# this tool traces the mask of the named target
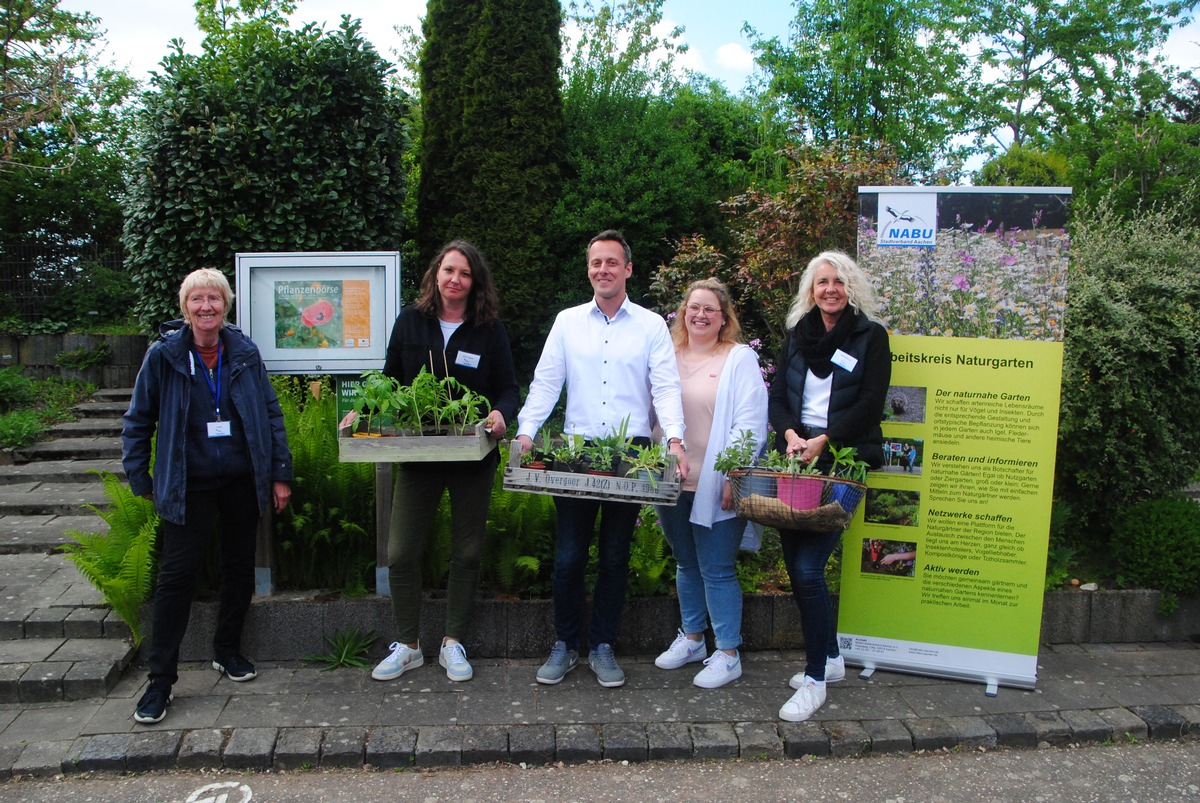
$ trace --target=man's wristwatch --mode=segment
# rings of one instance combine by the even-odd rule
[[[686,452],[686,445],[684,441],[680,438],[670,438],[667,442],[668,449],[671,445],[678,444],[681,450]]]

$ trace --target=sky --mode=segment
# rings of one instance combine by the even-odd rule
[[[765,36],[785,38],[794,12],[791,0],[754,0],[737,4],[726,0],[665,0],[663,28],[684,27],[689,50],[678,60],[685,66],[722,81],[733,93],[743,88],[753,68],[750,40],[741,32],[746,21]],[[175,37],[184,40],[186,52],[198,52],[201,35],[195,27],[194,0],[63,0],[59,7],[76,12],[88,11],[100,18],[108,41],[106,56],[118,67],[128,67],[136,77],[144,79],[169,51],[168,42]],[[393,28],[399,24],[417,27],[426,7],[426,0],[300,0],[292,23],[321,22],[328,29],[336,29],[343,13],[362,20],[362,32],[383,56],[393,61],[401,40]]]

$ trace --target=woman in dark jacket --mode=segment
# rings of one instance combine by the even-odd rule
[[[138,375],[122,431],[123,466],[133,493],[153,499],[163,522],[158,546],[159,566],[148,660],[150,684],[138,704],[134,720],[149,724],[163,720],[177,676],[178,653],[188,622],[195,580],[206,555],[216,517],[220,518],[220,604],[213,644],[213,667],[235,681],[253,680],[257,672],[240,651],[241,632],[254,589],[256,534],[261,513],[271,505],[278,513],[289,503],[292,466],[281,409],[255,344],[224,320],[234,296],[223,272],[202,268],[186,276],[178,293],[183,320],[162,324],[162,339],[150,346]],[[157,452],[152,478],[150,472],[152,440]]]
[[[388,545],[389,584],[398,637],[387,657],[373,669],[372,678],[388,681],[425,662],[418,640],[422,594],[421,562],[436,511],[444,491],[450,492],[452,549],[446,600],[447,624],[438,659],[451,681],[467,681],[474,675],[461,641],[467,636],[477,588],[491,492],[498,461],[498,450],[493,450],[481,461],[398,463]],[[383,373],[409,385],[424,367],[440,378],[448,374],[492,404],[486,423],[493,438],[500,438],[517,412],[519,394],[508,337],[498,317],[498,296],[487,261],[475,246],[464,241],[451,241],[440,250],[425,273],[417,302],[401,311],[392,331]]]
[[[776,434],[776,449],[828,467],[832,460],[826,448],[830,441],[839,447],[856,446],[859,458],[878,469],[884,462],[881,424],[890,375],[891,362],[888,333],[879,316],[877,299],[866,277],[852,258],[842,252],[826,251],[813,258],[807,266],[787,318],[788,334],[777,361],[777,373],[769,392],[769,421]],[[845,669],[836,640],[831,601],[824,575],[827,561],[840,540],[841,531],[821,533],[781,529],[781,544],[795,599],[799,607],[806,648],[806,668],[789,682],[797,691],[780,710],[782,720],[805,721],[826,701],[826,683],[844,679]]]

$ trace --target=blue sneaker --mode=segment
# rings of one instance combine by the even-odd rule
[[[601,686],[608,688],[621,687],[625,682],[625,674],[616,661],[611,644],[601,643],[589,653],[589,664]]]
[[[576,650],[568,650],[564,641],[556,641],[548,659],[539,669],[536,676],[537,683],[551,685],[559,683],[569,671],[573,670],[578,664],[578,654]]]
[[[134,716],[136,722],[147,724],[157,723],[164,719],[167,708],[171,702],[173,697],[170,686],[163,682],[157,681],[152,681],[138,703]]]
[[[460,642],[450,642],[443,645],[440,650],[439,663],[446,671],[447,677],[452,681],[467,681],[473,677],[473,669],[466,657],[465,649]]]
[[[212,663],[213,668],[235,682],[244,682],[252,680],[258,676],[252,663],[240,654],[228,654],[216,657]]]
[[[394,642],[390,645],[391,653],[372,670],[372,678],[383,681],[395,679],[409,669],[423,666],[424,658],[421,648],[413,649],[400,642]]]

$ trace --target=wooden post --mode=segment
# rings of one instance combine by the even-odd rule
[[[388,546],[393,490],[393,467],[391,463],[376,463],[376,514],[377,530],[376,593],[381,596],[390,596],[390,584],[388,574]]]
[[[261,596],[270,596],[274,593],[273,572],[275,565],[273,547],[273,511],[269,506],[259,520],[256,538],[255,579],[255,594]]]

